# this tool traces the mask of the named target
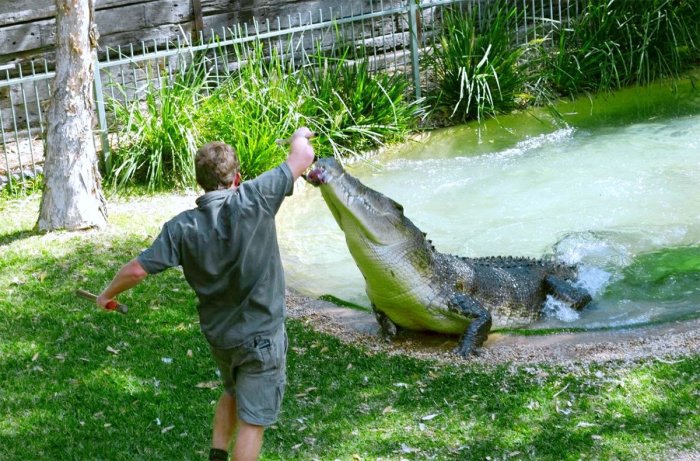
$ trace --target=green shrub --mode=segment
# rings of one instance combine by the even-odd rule
[[[204,88],[211,83],[203,60],[197,60],[180,70],[169,83],[166,78],[159,81],[149,79],[141,98],[128,98],[124,86],[116,85],[122,97],[111,99],[109,103],[115,117],[118,145],[105,161],[105,178],[107,182],[121,189],[132,183],[145,185],[148,190],[195,186],[193,158],[200,141],[194,118],[198,106],[204,97]]]
[[[699,56],[698,43],[700,36],[700,5],[686,0],[651,0],[641,3],[637,0],[590,0],[580,15],[572,19],[571,24],[560,30],[556,39],[557,46],[552,50],[549,63],[543,72],[557,92],[571,96],[585,91],[608,91],[632,84],[646,84],[663,77],[676,77]]]
[[[457,122],[463,122],[470,119],[478,119],[511,110],[517,105],[525,84],[525,73],[521,71],[519,62],[526,48],[514,46],[513,32],[518,16],[517,10],[502,1],[496,1],[485,8],[487,21],[481,26],[475,9],[468,11],[447,8],[442,19],[441,28],[432,49],[421,63],[428,70],[435,83],[427,88],[426,95],[436,119],[451,119]]]
[[[307,65],[296,71],[274,54],[269,58],[264,57],[261,43],[237,50],[239,69],[204,103],[199,116],[199,129],[205,139],[223,141],[235,146],[240,158],[244,177],[253,177],[282,161],[286,156],[286,150],[278,147],[274,141],[288,136],[299,126],[305,125],[318,134],[315,149],[318,156],[340,156],[355,155],[386,143],[404,139],[408,132],[415,127],[422,112],[419,102],[409,102],[406,98],[408,82],[403,75],[390,76],[384,73],[371,73],[365,60],[353,61],[346,59],[346,52],[329,58],[318,50]]]
[[[146,185],[149,190],[195,186],[193,158],[198,147],[208,141],[223,141],[233,146],[239,155],[243,178],[252,178],[282,162],[288,153],[274,141],[288,136],[299,126],[307,125],[320,136],[315,143],[317,155],[354,155],[390,142],[403,140],[416,125],[423,112],[421,101],[409,102],[407,98],[409,82],[402,74],[371,73],[367,60],[350,61],[346,59],[348,47],[340,56],[327,57],[318,51],[305,66],[296,70],[273,51],[271,56],[265,56],[262,42],[232,47],[238,68],[226,75],[218,88],[212,88],[213,80],[205,69],[207,61],[203,59],[179,73],[171,85],[147,84],[141,101],[121,102],[127,100],[125,88],[118,87],[122,97],[110,101],[117,122],[119,143],[112,155],[105,159],[105,177],[120,190],[133,183]]]
[[[262,46],[258,41],[247,48],[238,47],[236,51],[239,68],[207,99],[199,110],[198,126],[204,140],[211,141],[216,140],[226,142],[235,148],[241,162],[241,170],[244,178],[252,178],[278,164],[286,158],[286,151],[276,144],[275,140],[290,135],[297,127],[306,123],[299,110],[305,98],[305,89],[303,84],[294,73],[288,73],[284,64],[278,56],[274,55],[268,60],[264,59]]]
[[[345,48],[338,58],[329,58],[318,52],[304,73],[310,96],[301,109],[313,131],[319,134],[318,156],[337,156],[354,155],[376,148],[387,143],[405,139],[408,133],[417,126],[417,122],[423,114],[422,101],[409,102],[407,98],[409,81],[403,74],[371,73],[367,59],[347,60],[349,49]]]

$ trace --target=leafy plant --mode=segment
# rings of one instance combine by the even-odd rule
[[[274,53],[269,59],[265,59],[261,42],[254,42],[248,47],[239,46],[234,49],[239,67],[204,103],[201,109],[198,126],[203,138],[208,141],[219,140],[232,145],[236,150],[239,157],[244,178],[251,178],[256,176],[282,161],[286,155],[284,151],[276,145],[275,140],[289,135],[304,122],[299,110],[304,98],[304,88],[293,73],[289,72],[282,59]]]
[[[513,45],[513,25],[519,16],[517,10],[503,1],[497,1],[486,7],[485,23],[481,24],[475,10],[446,9],[442,21],[441,28],[430,53],[423,59],[423,66],[428,68],[435,83],[427,88],[427,98],[436,117],[461,122],[471,119],[479,120],[487,115],[494,115],[514,108],[523,89],[525,76],[520,67],[520,60],[526,48]]]
[[[639,2],[631,0],[592,0],[586,4],[584,11],[567,26],[559,31],[556,38],[557,47],[550,53],[550,61],[543,71],[554,88],[561,93],[571,95],[586,91],[610,91],[633,83],[647,84],[656,79],[666,77],[677,77],[700,53],[697,42],[700,35],[700,7],[695,3],[682,0],[651,0],[640,7]]]
[[[347,59],[351,48],[342,46],[340,52],[334,53],[337,57],[327,57],[317,50],[304,74],[310,96],[301,109],[315,132],[321,136],[318,151],[320,156],[334,155],[338,156],[355,155],[378,147],[386,143],[404,139],[415,126],[424,112],[421,101],[410,102],[407,98],[409,82],[402,74],[371,73],[368,60],[362,57],[356,60]]]
[[[30,196],[41,192],[43,184],[43,174],[37,172],[37,176],[26,176],[22,175],[9,181],[0,187],[0,198],[13,199]]]
[[[403,76],[371,72],[366,60],[352,61],[347,59],[349,47],[342,52],[323,53],[319,44],[314,54],[301,69],[294,69],[274,52],[268,58],[264,55],[261,42],[254,42],[246,48],[236,46],[235,51],[239,67],[228,79],[204,104],[201,111],[199,129],[205,139],[226,141],[237,149],[245,177],[254,177],[283,160],[287,154],[273,142],[290,134],[299,126],[306,125],[318,134],[316,152],[318,156],[340,156],[355,155],[383,144],[401,139],[415,126],[422,112],[420,102],[409,102],[406,98],[408,83]]]
[[[121,97],[111,99],[109,103],[114,114],[118,144],[111,156],[105,160],[105,179],[118,188],[123,188],[133,182],[146,185],[148,190],[193,186],[195,182],[193,158],[200,141],[195,120],[196,109],[205,96],[204,90],[210,83],[205,60],[195,58],[189,65],[183,64],[181,70],[170,79],[151,80],[147,71],[147,83],[130,98],[124,86],[116,84]]]

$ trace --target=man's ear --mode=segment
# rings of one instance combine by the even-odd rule
[[[242,179],[241,174],[240,172],[237,172],[235,177],[234,180],[234,187],[238,187],[241,183]]]

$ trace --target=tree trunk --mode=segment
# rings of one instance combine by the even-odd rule
[[[37,228],[43,231],[61,229],[74,230],[105,226],[107,213],[105,201],[101,190],[96,151],[92,132],[93,122],[92,96],[93,72],[93,50],[96,43],[96,32],[93,21],[94,13],[93,0],[56,0],[57,46],[56,73],[50,105],[47,112],[47,131],[44,185]]]

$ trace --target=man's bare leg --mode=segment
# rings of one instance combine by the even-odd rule
[[[264,426],[253,425],[239,419],[238,424],[238,432],[234,449],[233,458],[234,461],[253,461],[257,460],[263,443]]]
[[[214,417],[212,441],[212,448],[228,451],[232,437],[237,426],[237,410],[236,401],[234,397],[226,392],[223,392],[217,404]]]

